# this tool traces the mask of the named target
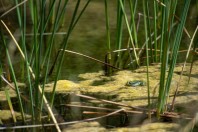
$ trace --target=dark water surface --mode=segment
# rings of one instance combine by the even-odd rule
[[[87,55],[103,61],[105,60],[105,56],[108,51],[106,39],[105,10],[104,6],[104,2],[99,0],[95,1],[92,1],[80,19],[73,31],[70,37],[68,42],[67,49]],[[104,65],[94,61],[81,56],[69,53],[66,52],[64,62],[62,68],[61,75],[60,79],[67,79],[76,81],[78,74],[90,72],[95,72],[104,69]],[[109,2],[109,9],[108,7],[109,14],[109,18],[111,34],[111,51],[116,49],[115,39],[116,41],[116,15],[117,9],[116,2],[111,1],[113,2]],[[192,3],[187,20],[186,26],[191,36],[194,31],[197,23],[197,15],[196,6],[194,6],[195,2]],[[70,0],[67,10],[65,18],[66,22],[64,27],[58,31],[62,32],[66,32],[71,19],[74,8],[76,2]],[[59,45],[63,43],[64,35],[56,35],[54,51],[52,56],[51,63],[52,64],[58,51]],[[186,36],[185,32],[181,45],[181,49],[187,49],[189,45],[190,41]],[[144,43],[144,32],[143,27],[140,26],[140,30],[138,32],[138,36],[143,38],[138,40],[140,45]],[[124,31],[123,40],[123,44],[122,48],[126,48],[128,37],[129,36],[124,33],[128,33],[126,32],[126,25],[123,30]],[[13,59],[18,67],[20,61],[20,56],[18,53]],[[178,62],[182,62],[184,58],[186,52],[179,54],[178,58]],[[142,6],[140,1],[138,4],[138,8],[136,13],[142,13]],[[13,23],[13,18],[8,17],[8,23]],[[82,1],[80,6],[80,10],[81,10],[86,1]],[[10,27],[14,32],[17,28],[11,24]],[[140,25],[143,25],[143,17],[140,20]],[[55,68],[52,77],[57,73]],[[135,21],[138,22],[138,14]],[[130,8],[127,8],[127,13]],[[28,31],[32,31],[29,28]],[[31,48],[31,45],[27,47]],[[177,13],[180,9],[179,7]],[[122,23],[125,25],[125,22]],[[31,23],[30,26],[31,28]],[[27,39],[28,40],[28,36]]]

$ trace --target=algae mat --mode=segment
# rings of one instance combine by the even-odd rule
[[[146,82],[146,68],[147,67],[143,66],[138,69],[134,71],[124,70],[116,72],[115,74],[109,77],[105,76],[103,72],[101,71],[93,73],[79,74],[79,81],[59,80],[57,84],[56,92],[63,94],[71,94],[73,97],[73,93],[78,94],[82,94],[91,96],[100,99],[104,99],[124,104],[135,107],[147,106],[147,97],[148,95],[147,90],[147,86],[141,86],[133,87],[125,85],[129,81],[139,80]],[[179,113],[183,117],[193,117],[198,110],[198,69],[194,68],[192,71],[189,85],[187,85],[190,66],[190,64],[187,64],[184,70],[181,80],[179,80],[182,68],[182,64],[178,64],[175,68],[170,90],[170,97],[168,102],[171,103],[176,88],[179,83],[179,91],[176,100],[176,104],[175,111]],[[148,123],[141,122],[141,126],[130,128],[130,124],[128,127],[121,128],[107,129],[99,125],[94,126],[86,125],[86,123],[80,123],[73,125],[69,126],[66,130],[71,130],[75,131],[77,125],[79,129],[86,131],[92,130],[94,129],[100,131],[138,131],[136,132],[145,131],[176,131],[182,128],[181,121],[175,119],[174,123]],[[149,66],[149,78],[153,109],[157,104],[157,100],[160,76],[160,64],[156,65]],[[46,92],[51,92],[53,87],[53,83],[49,83],[45,88]],[[137,117],[129,121],[130,123],[139,118]],[[197,67],[198,62],[194,63]],[[102,103],[98,106],[102,107]]]
[[[80,74],[79,77],[80,79],[77,81],[63,80],[59,80],[57,83],[56,92],[63,94],[82,94],[91,96],[100,99],[104,99],[124,104],[135,107],[136,106],[140,107],[141,106],[147,106],[147,86],[141,86],[133,87],[125,85],[129,81],[137,80],[146,82],[146,67],[143,66],[138,69],[133,71],[125,70],[115,72],[115,74],[109,77],[105,76],[103,72],[101,71],[93,73]],[[182,65],[177,65],[174,72],[173,79],[171,85],[169,103],[171,103],[173,95],[178,84],[179,84],[179,90],[178,95],[176,99],[176,110],[184,115],[191,115],[192,118],[198,110],[198,68],[193,68],[189,85],[187,85],[189,69],[190,69],[190,64],[187,64],[180,82],[179,79],[182,67]],[[150,86],[152,101],[153,109],[157,103],[158,90],[160,77],[160,65],[153,65],[149,67],[149,78]],[[155,125],[160,126],[158,130],[166,130],[175,129],[181,127],[181,125],[174,123],[168,123],[168,125],[158,124],[154,123],[148,124],[146,123],[140,127],[130,128],[108,129],[108,131],[135,131],[150,130],[154,129]],[[52,91],[54,83],[46,84],[45,91],[46,93],[50,93]],[[93,129],[97,128],[101,131],[107,131],[104,127],[98,125],[94,125]],[[5,101],[4,93],[2,93],[2,99]],[[13,94],[13,98],[15,95],[15,93],[10,89]],[[198,62],[195,62],[195,66],[197,66]],[[93,126],[89,126],[91,130]],[[12,118],[10,114],[9,119]],[[74,101],[80,101],[79,99]],[[86,125],[83,125],[84,129]],[[165,125],[167,127],[161,127]]]
[[[146,82],[146,68],[147,67],[143,66],[138,69],[134,71],[124,70],[116,72],[115,74],[109,77],[105,76],[103,72],[101,71],[94,73],[88,73],[79,75],[80,80],[75,82],[75,83],[71,81],[67,80],[60,80],[57,82],[56,93],[79,93],[83,94],[88,95],[102,99],[108,99],[112,101],[121,102],[131,106],[147,106],[147,97],[148,95],[147,90],[147,86],[136,86],[138,87],[125,86],[128,81],[140,80]],[[191,77],[189,85],[187,85],[188,79],[188,75],[190,67],[190,64],[187,64],[184,70],[183,75],[180,81],[179,81],[182,65],[177,65],[174,72],[173,77],[171,84],[170,93],[169,103],[171,103],[176,88],[179,83],[179,88],[178,95],[176,99],[176,104],[187,104],[193,101],[198,101],[198,69],[196,68],[192,69]],[[154,106],[157,100],[160,76],[160,65],[154,65],[149,67],[149,81],[152,101]],[[53,87],[53,83],[51,83],[46,85],[45,91],[50,92]],[[195,62],[195,66],[197,66],[198,62]]]

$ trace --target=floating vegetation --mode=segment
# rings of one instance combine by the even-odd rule
[[[15,0],[14,2],[8,1],[1,2],[0,31],[0,130],[15,129],[19,129],[19,131],[73,131],[78,129],[90,131],[94,130],[103,131],[137,131],[162,130],[172,131],[180,129],[188,130],[197,129],[197,109],[198,104],[197,93],[198,89],[197,52],[197,33],[198,29],[197,22],[197,9],[198,1],[175,1],[165,0],[161,1],[155,0],[117,0],[116,2],[108,0],[101,1],[81,0],[70,1],[68,0],[45,0],[41,1]]]

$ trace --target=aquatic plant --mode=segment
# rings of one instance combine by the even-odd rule
[[[60,75],[62,71],[63,62],[65,59],[65,53],[69,53],[88,58],[92,61],[96,61],[105,66],[106,75],[111,76],[115,69],[119,70],[127,68],[133,70],[143,65],[147,66],[146,82],[148,97],[148,115],[151,119],[152,107],[150,93],[149,67],[151,63],[161,63],[158,97],[156,111],[158,118],[162,114],[167,111],[167,104],[169,96],[170,86],[174,72],[174,68],[176,64],[180,46],[182,42],[182,37],[185,28],[185,24],[191,1],[185,0],[182,4],[177,0],[173,1],[167,0],[160,1],[156,0],[144,0],[140,1],[136,0],[117,0],[114,6],[116,6],[116,18],[115,30],[112,32],[112,25],[110,9],[110,1],[106,0],[102,1],[104,5],[104,15],[106,32],[105,39],[106,53],[106,60],[105,62],[85,54],[73,51],[67,49],[69,41],[75,28],[88,7],[94,1],[88,0],[83,2],[80,0],[72,1],[74,5],[73,10],[67,11],[71,1],[65,0],[53,0],[49,1],[45,0],[39,1],[35,0],[31,1],[26,0],[22,1],[15,0],[13,7],[5,11],[0,17],[1,24],[0,25],[1,48],[5,50],[7,61],[6,67],[2,64],[3,60],[0,60],[0,65],[1,87],[3,82],[7,84],[16,91],[18,103],[22,118],[24,124],[28,124],[25,113],[31,114],[31,124],[41,124],[44,113],[47,112],[48,119],[53,121],[57,131],[61,131],[57,121],[53,112],[57,81],[60,79]],[[20,54],[20,66],[17,65],[17,70],[20,70],[20,77],[16,72],[16,67],[12,60],[12,55],[9,51],[9,45],[15,47]],[[15,33],[3,19],[12,12],[16,12],[17,25],[13,26],[16,28]],[[45,94],[45,87],[53,71],[54,74],[53,79],[54,80],[52,94],[47,98]],[[14,112],[12,101],[9,95],[9,91],[5,88],[5,92],[10,111]],[[18,84],[18,80],[25,82],[28,88],[23,91],[19,88]],[[61,43],[56,51],[56,35],[63,36]],[[9,77],[2,76],[6,68],[9,69],[10,73],[6,73],[14,83],[14,87],[10,83]],[[192,37],[191,44],[188,49],[188,53],[192,50],[190,49],[195,38],[196,37]],[[8,44],[8,36],[14,43]],[[17,122],[13,113],[13,122]],[[179,13],[176,12],[178,7],[181,7]],[[197,45],[194,45],[194,52],[196,52]],[[176,97],[177,89],[174,97],[173,104]],[[187,55],[184,61],[188,59]],[[139,9],[138,6],[144,7]],[[59,34],[63,29],[64,32]],[[25,95],[21,94],[24,91]],[[125,110],[122,109],[117,112]],[[195,36],[197,29],[194,33]]]

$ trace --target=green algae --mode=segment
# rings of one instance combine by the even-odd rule
[[[91,73],[80,74],[78,77],[82,79],[77,83],[67,80],[59,80],[57,84],[57,88],[56,89],[57,93],[67,93],[71,92],[84,94],[105,99],[112,99],[113,101],[125,103],[132,106],[147,106],[147,86],[138,86],[133,88],[126,86],[127,81],[132,80],[141,80],[146,82],[146,66],[143,66],[138,69],[133,71],[125,70],[119,71],[110,77],[104,76],[104,73],[102,71]],[[197,93],[198,91],[197,84],[198,86],[198,77],[194,77],[190,79],[190,84],[188,87],[187,84],[188,76],[184,75],[179,83],[179,93],[186,93],[185,96],[178,96],[176,100],[177,103],[187,102],[192,99],[197,101],[198,97],[196,95],[186,94],[192,92]],[[160,76],[160,65],[156,64],[149,67],[149,76],[150,82],[149,82],[152,95],[152,102],[157,102],[157,97],[158,87]],[[173,95],[177,86],[180,75],[178,72],[181,72],[182,65],[178,65],[175,67],[175,71],[171,85],[169,102],[171,103]],[[50,83],[45,89],[47,93],[52,89],[53,83]],[[190,64],[188,64],[185,69],[185,73],[189,72]],[[194,69],[192,75],[198,75],[198,70]],[[190,97],[191,99],[186,99]],[[97,81],[97,86],[96,84]]]
[[[174,131],[179,130],[177,129],[181,126],[175,123],[147,123],[149,124],[144,124],[138,127],[128,128],[118,128],[109,130],[109,132],[161,132]]]
[[[13,119],[12,114],[10,110],[0,110],[0,120],[4,121],[8,121],[12,119],[12,117]],[[17,120],[22,120],[22,118],[21,113],[15,111],[14,113],[16,117]],[[30,118],[31,118],[31,116],[26,114],[25,116],[27,118],[25,119]]]
[[[105,132],[106,130],[105,128],[101,126],[98,122],[80,122],[82,123],[73,124],[75,125],[71,125],[66,129],[62,131],[65,132],[79,132],[79,130],[82,132]]]
[[[126,86],[127,81],[132,80],[142,80],[146,82],[146,73],[147,71],[145,66],[143,66],[138,69],[133,71],[126,70],[118,71],[113,75],[109,77],[105,76],[102,71],[91,73],[80,74],[79,76],[80,80],[75,82],[68,80],[58,80],[56,90],[57,95],[62,94],[67,96],[69,103],[73,104],[77,102],[80,104],[82,100],[81,100],[73,95],[78,94],[82,94],[92,96],[101,99],[105,99],[135,107],[136,106],[140,107],[141,106],[147,106],[147,86],[138,86],[133,88]],[[173,79],[171,84],[170,95],[168,103],[171,103],[175,90],[179,82],[179,90],[175,105],[176,107],[175,111],[180,112],[181,115],[185,117],[190,115],[193,116],[197,110],[198,102],[198,69],[194,69],[192,70],[190,83],[187,87],[188,73],[190,68],[190,64],[188,64],[185,69],[184,74],[180,81],[179,81],[182,65],[177,65],[174,72]],[[173,124],[169,123],[165,125],[152,123],[150,124],[145,124],[140,127],[130,128],[121,128],[111,129],[105,130],[103,127],[95,126],[94,127],[88,126],[92,131],[95,127],[101,128],[101,131],[140,131],[145,130],[143,131],[167,130],[171,130],[177,128],[179,124]],[[160,76],[160,65],[156,64],[149,67],[150,88],[152,95],[152,101],[154,108],[157,102],[158,91],[158,87]],[[105,107],[106,105],[95,100],[89,101],[87,99],[88,104],[90,104],[94,106]],[[50,94],[53,88],[54,83],[53,82],[46,84],[45,91],[46,93]],[[80,109],[79,110],[73,115],[82,114]],[[10,116],[6,116],[3,118],[12,119],[11,115]],[[9,89],[11,93],[15,94],[14,90]],[[85,124],[82,128],[86,128],[85,130],[86,132],[87,127]],[[63,101],[67,104],[64,97]],[[198,65],[197,61],[194,65]],[[109,108],[113,108],[112,104]],[[72,113],[76,110],[72,109]],[[0,118],[1,121],[5,119]],[[82,115],[78,117],[80,119]],[[155,128],[154,126],[159,127]]]
[[[0,91],[0,102],[8,100],[6,98],[5,92],[4,91]],[[15,91],[11,89],[9,89],[9,96],[12,98],[16,98],[17,96]]]
[[[82,132],[88,132],[92,131],[103,132],[147,132],[145,131],[154,132],[171,131],[175,131],[179,129],[180,127],[181,126],[175,123],[150,123],[144,124],[140,126],[132,127],[131,128],[129,127],[119,128],[107,129],[103,127],[97,122],[82,122],[72,125],[68,126],[68,128],[63,130],[63,132],[78,132],[80,130]]]
[[[10,88],[11,87],[7,85],[7,86],[1,88],[2,91],[0,91],[0,103],[2,101],[6,101],[7,100],[6,97],[4,89],[8,89],[9,94],[10,98],[16,98],[17,97],[16,93],[14,89]],[[18,82],[17,84],[20,89],[23,90],[25,90],[23,89],[27,86],[23,83]],[[11,83],[12,86],[14,86],[14,83]]]
[[[79,85],[71,81],[67,80],[59,80],[57,83],[56,87],[56,91],[57,93],[64,92],[70,92],[77,91],[79,89]],[[54,85],[54,83],[49,83],[51,84],[46,84],[45,91],[48,92],[52,92],[52,89]]]

